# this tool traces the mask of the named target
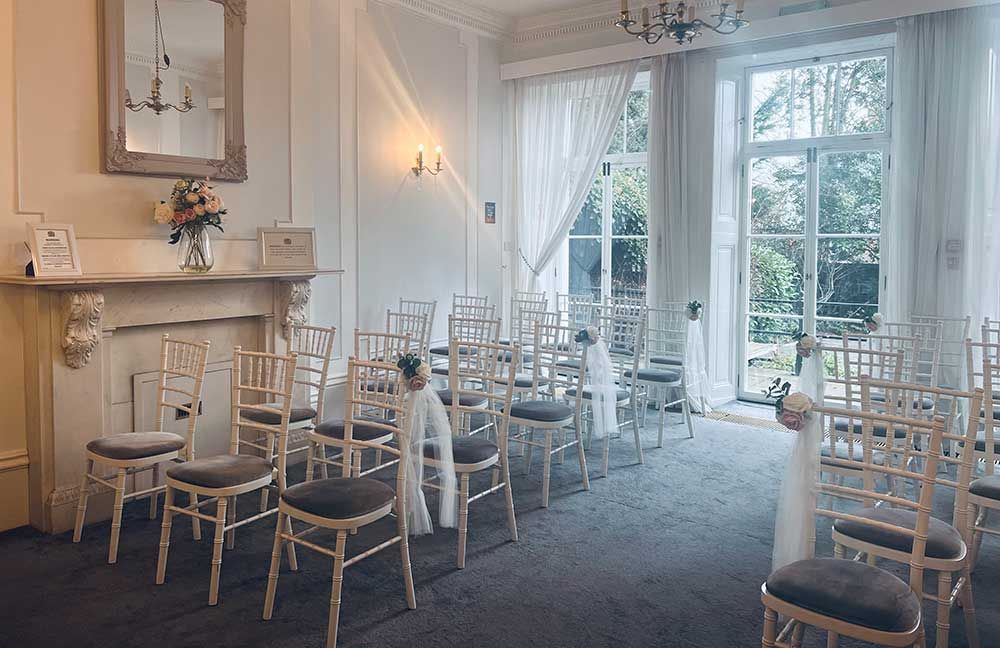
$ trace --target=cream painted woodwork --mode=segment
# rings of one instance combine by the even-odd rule
[[[13,513],[19,501],[28,501],[29,519],[0,520],[13,527],[25,523],[54,534],[73,527],[74,503],[79,495],[79,470],[84,461],[84,444],[97,437],[138,430],[151,416],[147,376],[157,368],[156,341],[165,332],[176,338],[212,340],[203,410],[207,422],[221,416],[228,421],[229,362],[233,346],[281,354],[288,348],[281,329],[290,305],[289,292],[305,292],[314,273],[257,273],[249,272],[189,277],[180,274],[156,275],[87,276],[59,281],[0,277],[0,315],[10,342],[0,350],[0,357],[11,370],[4,373],[0,395],[9,405],[8,425],[23,430],[27,458],[20,454],[5,455],[0,445],[0,480],[20,479],[10,488]],[[91,348],[88,361],[69,363],[63,346],[67,336],[67,307],[80,292],[92,296],[72,333],[73,345]],[[227,426],[201,425],[198,431],[199,457],[226,450]],[[88,520],[107,518],[112,510],[104,489],[93,488]],[[290,442],[303,442],[305,431],[294,431]]]

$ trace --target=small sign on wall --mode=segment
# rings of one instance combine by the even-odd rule
[[[496,224],[496,202],[485,202],[485,223],[490,224]]]

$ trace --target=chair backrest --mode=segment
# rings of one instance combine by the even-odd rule
[[[625,368],[632,369],[631,375],[635,375],[640,362],[644,356],[645,326],[647,316],[645,304],[629,314],[621,313],[614,315],[601,315],[598,327],[605,342],[618,378],[622,378]]]
[[[488,304],[488,297],[483,296],[465,295],[453,294],[453,302],[451,315],[458,317],[488,319],[495,317],[496,311],[496,307]]]
[[[605,309],[603,315],[634,317],[639,315],[646,307],[646,300],[644,294],[642,298],[630,296],[620,296],[616,295],[607,297],[604,302]]]
[[[943,323],[885,322],[879,331],[888,336],[894,336],[900,339],[914,338],[919,341],[915,350],[913,382],[923,385],[934,387],[939,386],[940,374],[940,366],[944,327]]]
[[[511,303],[509,337],[511,342],[517,342],[524,345],[525,341],[530,344],[529,336],[533,338],[534,322],[539,316],[547,311],[547,300],[534,301],[530,300],[523,300],[515,298]]]
[[[597,318],[603,310],[600,303],[594,300],[591,295],[559,294],[557,298],[557,309],[562,317],[561,323],[566,326],[581,329],[587,326],[596,324]]]
[[[354,337],[354,358],[360,360],[369,360],[395,363],[398,357],[409,352],[412,346],[413,340],[409,334],[405,333],[399,334],[379,331],[373,332],[365,332],[355,328]]]
[[[516,300],[541,302],[547,302],[547,296],[545,292],[536,292],[515,290],[513,294],[513,299]]]
[[[835,520],[843,520],[881,529],[890,529],[897,534],[911,538],[909,585],[918,596],[922,596],[927,539],[945,423],[943,417],[935,417],[933,421],[921,418],[912,418],[873,412],[861,412],[817,405],[810,414],[831,419],[851,417],[860,420],[862,428],[862,452],[860,458],[845,459],[834,456],[823,459],[827,465],[853,470],[861,476],[861,486],[826,482],[819,476],[814,493],[817,514]],[[921,462],[876,461],[874,431],[876,427],[906,430],[908,435],[921,434],[929,441],[919,455],[925,460]],[[914,528],[901,527],[843,510],[835,510],[846,507],[835,500],[847,502],[862,502],[865,508],[871,508],[880,503],[914,511],[917,517]],[[920,494],[915,502],[898,493],[882,493],[875,490],[877,476],[889,476],[904,482],[908,480],[921,485],[913,490]],[[862,381],[862,389],[870,392],[869,378],[865,377]],[[893,453],[892,448],[886,448],[885,456]],[[820,506],[820,502],[829,502],[829,508]],[[923,471],[916,469],[922,463]],[[822,494],[831,497],[816,497]]]
[[[386,331],[394,335],[410,335],[410,347],[407,351],[417,354],[420,358],[427,359],[429,351],[429,338],[430,320],[426,314],[416,313],[395,312],[387,309],[386,324]]]
[[[286,473],[288,446],[288,428],[293,396],[297,363],[297,354],[293,352],[286,356],[262,352],[244,351],[238,345],[234,350],[232,376],[231,454],[239,454],[241,446],[249,446],[260,452],[270,461],[276,461],[279,474],[279,484],[283,484]],[[279,417],[279,422],[274,425],[244,418],[244,412],[255,412]],[[254,431],[254,441],[241,439],[241,431],[246,429]],[[262,447],[258,441],[262,437],[266,445]]]
[[[410,449],[409,426],[415,400],[407,397],[407,390],[401,370],[393,363],[349,358],[345,392],[344,425],[344,444],[343,477],[351,477],[351,453],[368,447],[399,457],[396,476],[396,513],[406,525],[408,504],[405,500],[406,489],[405,484]],[[381,429],[394,435],[396,442],[393,446],[353,439],[353,427],[360,424]],[[371,411],[383,411],[383,417],[372,418]]]
[[[490,318],[465,318],[452,315],[449,319],[449,342],[456,339],[461,342],[480,343],[497,343],[500,335],[501,320]]]
[[[620,286],[613,286],[612,291],[614,297],[631,300],[639,303],[646,304],[647,300],[647,296],[645,288],[635,288]]]
[[[997,432],[1000,414],[1000,392],[995,391],[1000,389],[1000,343],[978,343],[968,339],[966,343],[968,382],[971,388],[982,388],[984,393],[982,410],[984,414],[982,421],[983,433],[979,455],[983,460],[986,475],[993,475],[996,470],[996,463],[998,456],[996,445],[1000,438]]]
[[[860,381],[862,376],[902,383],[905,358],[904,350],[886,351],[856,348],[846,344],[838,347],[824,346],[817,347],[828,355],[823,356],[826,362],[825,397],[826,402],[850,409],[859,409],[861,400]]]
[[[910,418],[924,406],[924,401],[929,400],[933,403],[932,414],[944,420],[942,443],[949,447],[938,460],[947,466],[935,476],[937,485],[953,488],[956,492],[951,523],[964,534],[967,530],[969,485],[972,479],[977,436],[982,423],[983,390],[978,388],[971,392],[907,383],[867,379],[862,383],[869,389],[862,389],[862,411],[883,413]],[[926,441],[926,430],[912,428],[913,435],[899,438],[894,434],[885,434],[885,446],[899,446],[902,450],[902,464],[918,456]],[[967,412],[965,429],[961,429],[962,412]],[[948,465],[954,465],[956,478],[952,480]],[[900,453],[885,453],[886,458]],[[851,448],[848,436],[849,454]]]
[[[558,324],[539,322],[536,327],[533,348],[533,374],[532,400],[557,400],[561,398],[561,392],[571,389],[575,390],[575,395],[570,401],[579,422],[583,404],[582,395],[587,363],[587,346],[574,341],[579,329]]]
[[[857,349],[893,352],[900,350],[904,352],[902,372],[902,382],[917,382],[917,360],[922,343],[920,337],[891,335],[881,333],[853,332],[845,331],[842,335],[844,346]]]
[[[448,377],[451,394],[450,418],[453,435],[457,436],[465,428],[462,424],[463,413],[483,413],[481,398],[487,398],[487,408],[497,419],[498,447],[504,452],[509,424],[509,416],[517,374],[521,360],[521,351],[518,345],[504,345],[480,342],[461,342],[454,338],[450,341],[449,356],[451,363]],[[462,396],[476,396],[474,406],[462,406]],[[464,362],[456,361],[460,356]]]
[[[969,388],[962,384],[966,379],[965,362],[966,353],[965,344],[966,339],[970,337],[971,327],[971,316],[960,318],[948,317],[933,315],[911,314],[910,320],[915,323],[936,324],[940,323],[942,327],[940,363],[939,375],[944,384],[955,385],[959,388]]]
[[[645,355],[647,362],[653,358],[676,358],[681,365],[685,357],[687,342],[688,320],[686,309],[680,310],[673,308],[658,308],[648,308],[647,315]]]
[[[179,411],[187,414],[186,445],[184,451],[186,460],[194,460],[194,436],[199,418],[200,405],[210,345],[210,341],[192,342],[170,339],[168,334],[163,334],[161,344],[161,364],[158,382],[157,395],[158,411],[157,416],[156,431],[160,432],[164,431],[165,416],[168,411]]]
[[[1000,343],[1000,322],[992,320],[988,317],[986,317],[981,327],[981,342],[988,344],[995,344]]]
[[[316,416],[313,422],[318,423],[324,420],[323,412],[330,365],[332,360],[336,328],[304,325],[290,325],[291,339],[289,344],[290,350],[296,353],[299,359],[295,374],[296,391],[293,395],[293,402],[302,399],[307,406],[311,404],[314,389],[316,393]]]
[[[401,298],[399,302],[398,312],[412,314],[426,315],[427,321],[426,339],[421,342],[425,349],[429,349],[435,318],[437,301],[423,301],[403,299]]]

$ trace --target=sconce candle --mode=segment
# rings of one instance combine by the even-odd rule
[[[424,165],[424,144],[419,144],[416,159],[416,165],[411,170],[417,178],[423,173],[426,172],[433,176],[438,175],[442,169],[442,146],[435,147],[436,159],[435,168],[430,168]]]

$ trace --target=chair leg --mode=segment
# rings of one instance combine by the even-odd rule
[[[262,513],[267,511],[269,502],[269,490],[266,488],[261,489],[259,511]]]
[[[152,520],[156,519],[158,500],[158,492],[154,491],[149,498],[149,508],[148,519]],[[154,464],[152,471],[152,487],[156,488],[159,484],[160,478],[160,464]]]
[[[227,511],[227,498],[223,497],[219,497],[217,501],[217,506],[215,526],[215,533],[213,543],[213,555],[211,565],[211,574],[209,598],[208,604],[212,606],[216,605],[218,601],[219,584],[223,552],[223,540]]]
[[[462,473],[460,481],[458,523],[458,541],[457,568],[464,569],[465,565],[469,501],[469,487],[470,477],[469,473]]]
[[[582,442],[579,419],[577,419],[575,427],[576,445],[578,452],[578,457],[581,471],[584,490],[589,491],[590,489],[590,484],[584,448]]]
[[[232,526],[236,520],[236,504],[237,498],[234,496],[229,499],[227,510],[227,526]],[[226,536],[226,542],[225,549],[230,550],[234,549],[235,539],[235,529],[233,528],[227,531]]]
[[[984,535],[982,531],[977,531],[976,527],[985,527],[987,519],[988,510],[984,507],[975,507],[975,514],[970,516],[973,525],[971,536],[970,559],[970,571],[974,571],[977,563]]]
[[[533,429],[529,429],[527,439],[530,443],[526,444],[522,444],[522,447],[526,448],[525,453],[525,474],[529,476],[531,469],[534,451],[534,445],[531,444],[534,442],[535,430]]]
[[[272,550],[263,614],[263,620],[269,620],[272,618],[275,595],[280,569],[280,557],[283,541],[281,534],[284,524],[285,514],[279,511],[277,517],[276,527]]]
[[[938,575],[937,613],[936,624],[936,641],[935,646],[941,648],[947,648],[949,639],[950,629],[950,618],[951,608],[950,599],[952,579],[951,573],[941,571]]]
[[[500,457],[501,471],[504,485],[503,488],[504,492],[508,526],[512,542],[518,542],[518,536],[510,478],[509,467],[505,449],[501,451]]]
[[[323,460],[320,464],[320,468],[321,474],[323,479],[329,479],[329,472],[328,470],[329,466],[325,462],[327,458],[326,451],[326,444],[318,444],[319,459]]]
[[[158,585],[163,584],[165,577],[165,572],[168,556],[171,527],[175,492],[173,488],[167,486],[165,493],[163,519],[161,527],[161,533],[155,583]]]
[[[637,405],[634,399],[631,406],[632,412],[632,424],[636,447],[637,460],[639,464],[644,464],[644,459],[639,428],[638,419]]]
[[[602,476],[607,478],[609,473],[609,460],[610,448],[611,434],[609,430],[605,430],[604,440],[602,454]]]
[[[559,438],[558,443],[560,447],[565,446],[565,428],[561,428],[559,431]],[[557,455],[557,461],[558,465],[563,465],[564,461],[565,453],[565,449],[560,449]]]
[[[685,392],[683,395],[683,399],[681,402],[683,415],[689,432],[689,438],[694,438],[693,420],[692,418],[690,406]]]
[[[125,468],[119,468],[115,486],[115,497],[111,529],[111,538],[108,559],[108,564],[116,564],[117,558],[123,510],[126,478],[127,472]]]
[[[553,430],[545,429],[545,439],[543,451],[543,469],[542,492],[542,507],[547,508],[549,504],[550,481],[551,477],[552,451],[551,452],[552,444]]]
[[[657,402],[658,416],[658,427],[657,448],[663,448],[663,441],[665,421],[666,403],[666,393],[664,388],[663,400]]]
[[[839,634],[834,632],[827,632],[827,648],[838,648],[839,644]]]
[[[777,630],[777,613],[769,608],[765,608],[764,621],[764,625],[761,644],[763,648],[773,648],[776,646]]]
[[[85,462],[85,468],[81,482],[73,539],[73,543],[79,543],[82,535],[82,530],[85,520],[89,495],[89,489],[90,475],[93,469],[94,462],[89,459]]]
[[[191,516],[192,526],[192,537],[195,541],[199,541],[202,539],[201,528],[201,523],[200,519],[194,516]],[[199,498],[197,494],[191,493],[189,496],[189,503],[195,512],[199,510],[198,508]]]
[[[337,535],[332,580],[332,588],[328,623],[327,648],[335,648],[337,640],[343,578],[343,569],[347,532],[343,530],[338,530]]]
[[[305,474],[305,481],[308,482],[314,480],[315,456],[318,451],[319,444],[309,441],[309,448],[307,452],[307,462]]]
[[[405,516],[397,515],[397,531],[400,536],[400,550],[406,600],[409,609],[416,609],[416,600],[409,551],[408,529],[407,531]]]
[[[967,640],[969,648],[979,648],[980,644],[977,626],[972,588],[971,572],[967,562],[967,567],[963,570],[963,575],[965,580],[960,595],[964,615]]]

